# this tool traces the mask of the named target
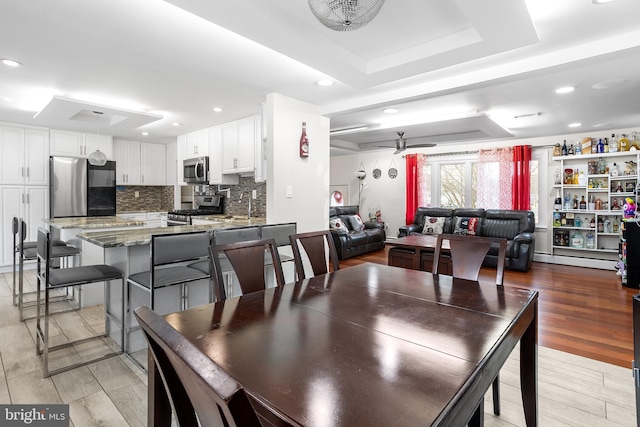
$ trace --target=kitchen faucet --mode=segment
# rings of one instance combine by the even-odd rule
[[[252,199],[253,198],[249,197],[248,206],[248,218],[251,218],[252,214]],[[239,203],[241,203],[244,195],[244,192],[242,192],[240,196]]]

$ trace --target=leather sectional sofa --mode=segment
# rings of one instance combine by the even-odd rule
[[[386,236],[383,223],[372,221],[358,221],[354,216],[359,216],[358,206],[336,206],[330,208],[329,212],[330,220],[330,229],[339,259],[342,260],[352,257],[383,249]],[[362,230],[357,230],[358,226],[354,227],[354,222],[361,223]]]
[[[441,232],[447,234],[475,234],[481,236],[503,238],[507,238],[507,250],[505,264],[508,269],[527,272],[530,268],[533,260],[535,245],[535,220],[534,213],[530,211],[510,210],[490,210],[466,208],[451,209],[436,207],[419,207],[416,212],[413,224],[400,227],[398,237],[402,237],[411,234],[423,232],[425,221],[429,224],[430,234],[437,234]],[[497,245],[491,249],[485,260],[484,265],[495,267],[497,263]]]

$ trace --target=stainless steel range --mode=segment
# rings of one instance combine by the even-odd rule
[[[167,216],[167,226],[192,225],[192,217],[197,216],[220,214],[224,213],[224,196],[220,195],[197,195],[193,198],[197,206],[197,209],[185,209],[170,211]]]

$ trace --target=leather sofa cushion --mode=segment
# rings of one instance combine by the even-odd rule
[[[367,244],[368,243],[369,235],[364,231],[353,231],[348,234],[348,239],[351,240],[351,246],[353,247]]]
[[[379,229],[375,228],[376,229],[365,229],[364,232],[367,236],[367,243],[382,242],[386,239],[385,238],[384,233],[381,233]]]

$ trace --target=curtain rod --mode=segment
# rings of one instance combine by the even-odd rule
[[[429,157],[453,156],[458,155],[465,155],[478,154],[480,150],[474,150],[470,151],[455,152],[445,153],[434,153],[436,154],[418,153],[420,154],[426,154],[428,158]],[[556,144],[549,144],[545,145],[540,145],[532,146],[532,149],[541,148],[551,148],[555,147]],[[406,157],[406,155],[402,155],[402,159]],[[491,149],[487,149],[485,150],[489,150]]]

